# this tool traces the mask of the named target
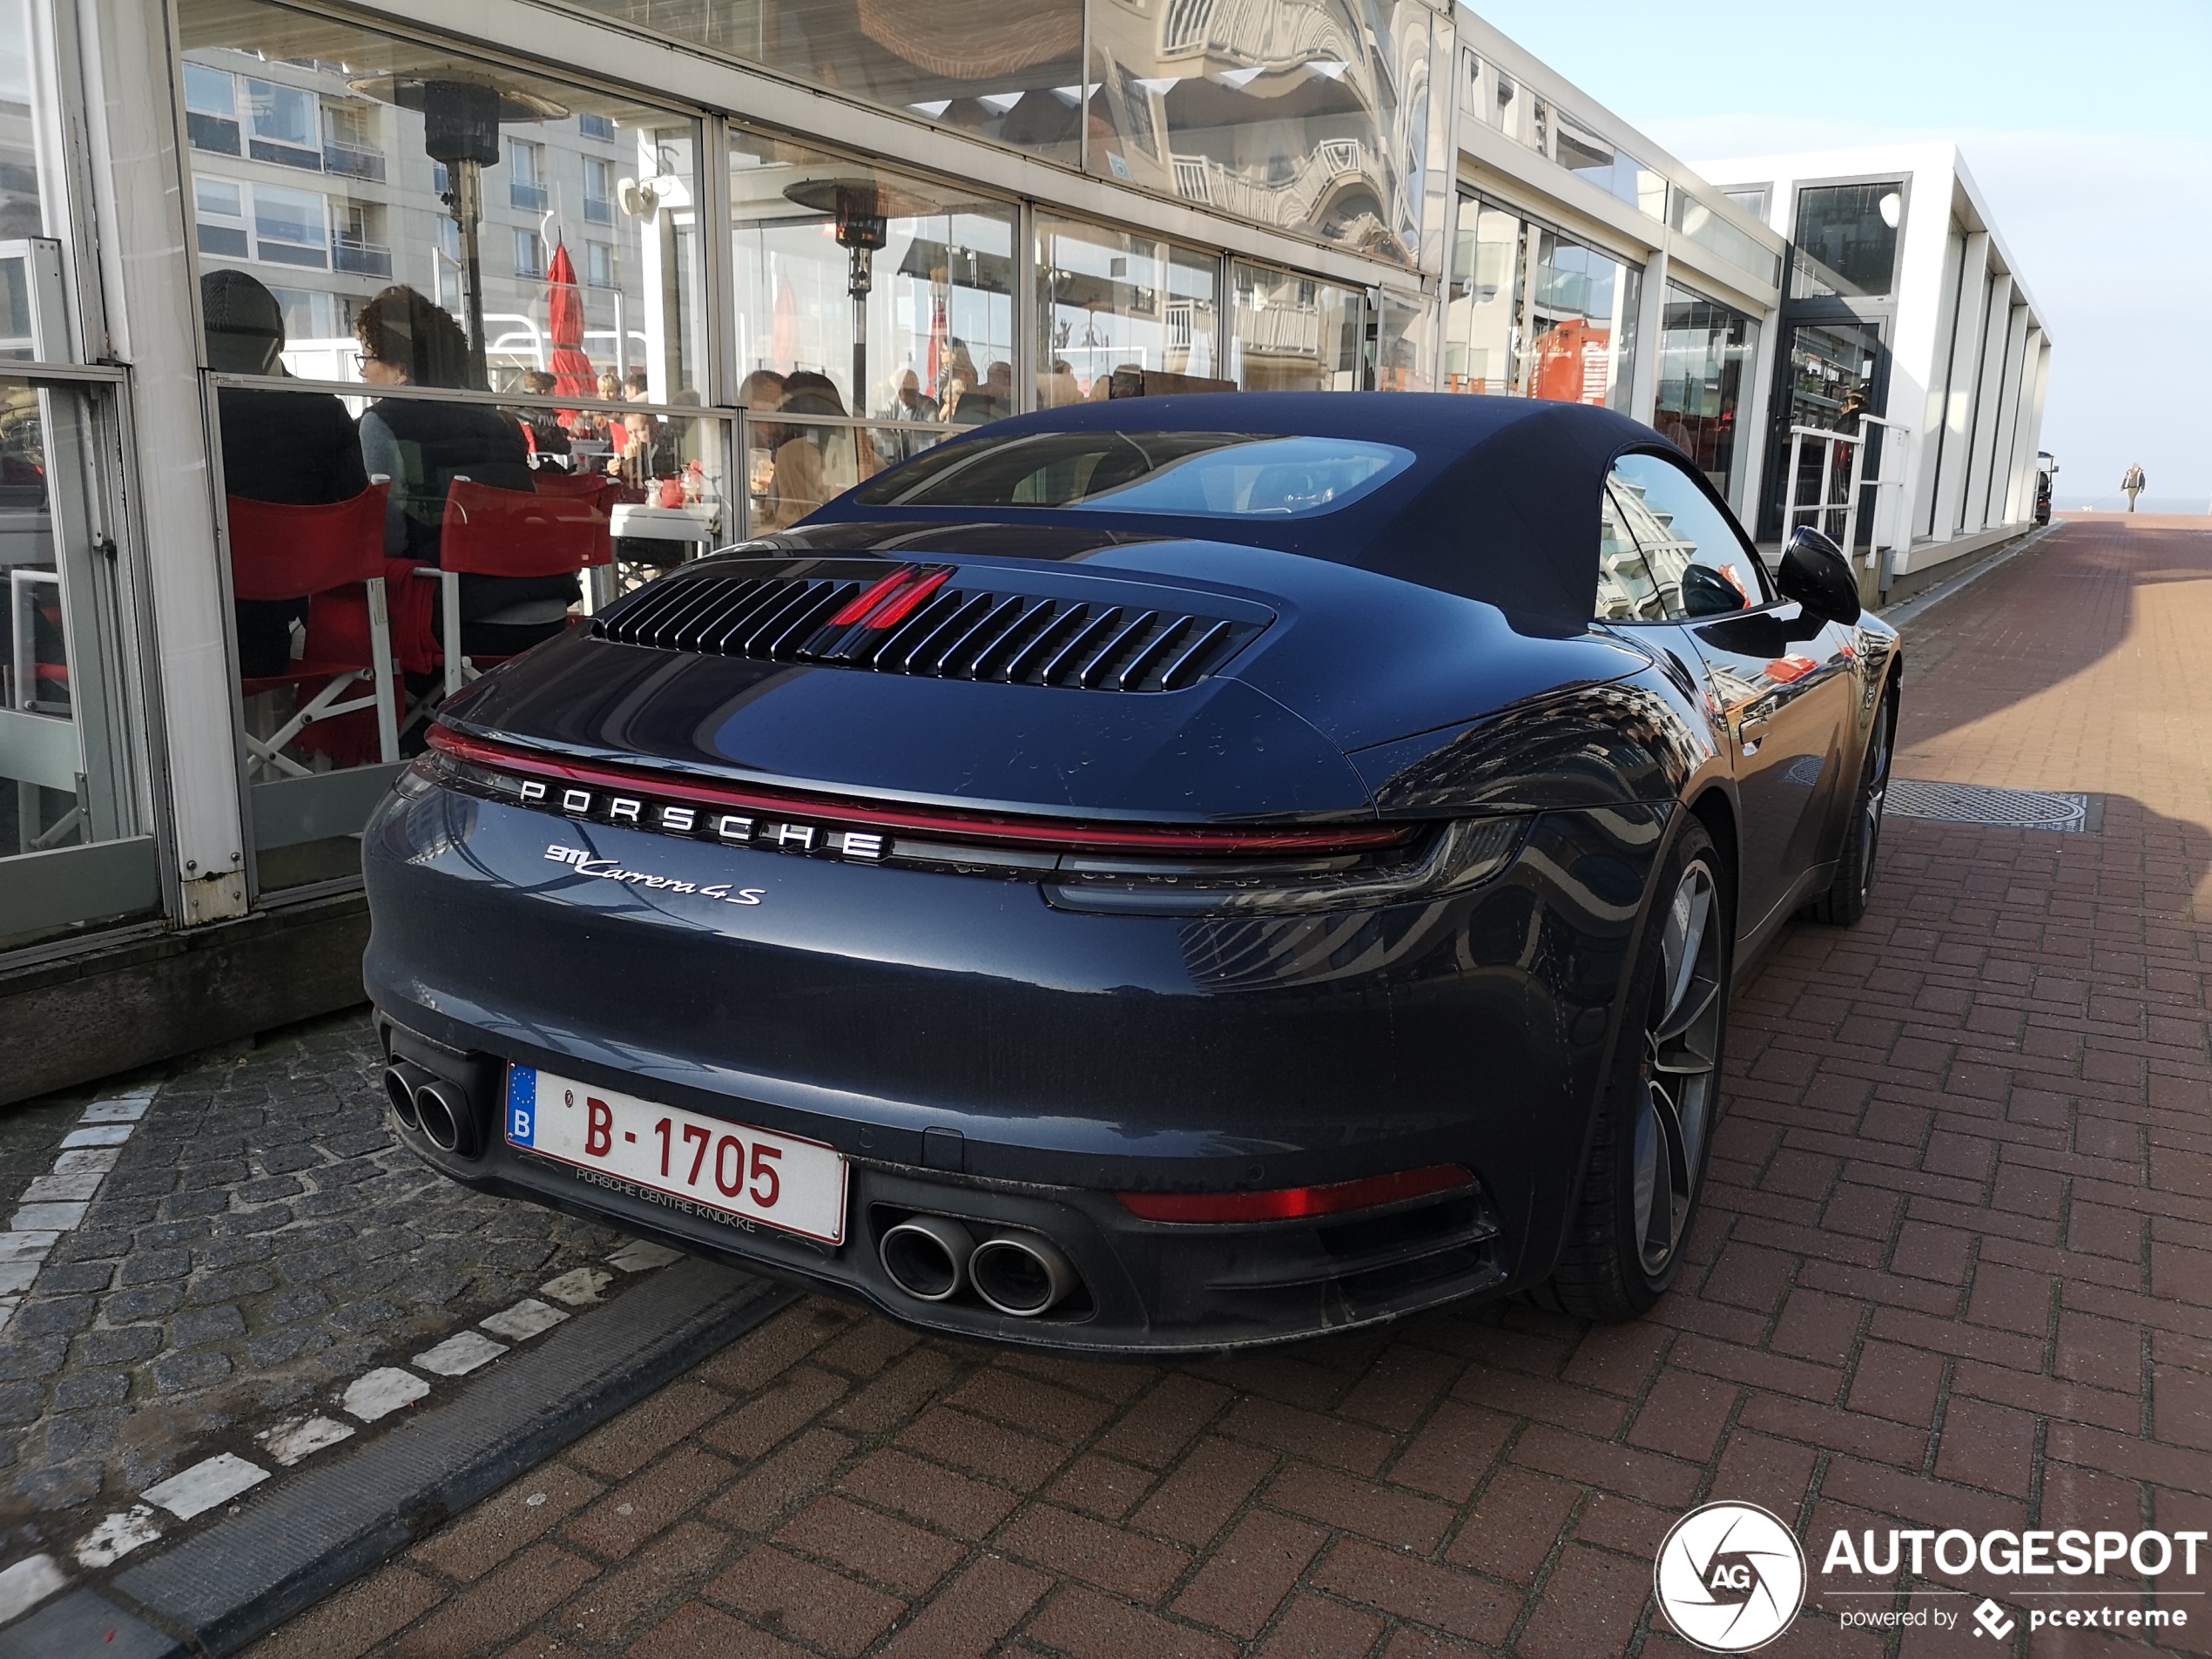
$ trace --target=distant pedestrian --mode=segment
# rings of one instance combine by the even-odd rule
[[[2131,464],[2124,475],[2121,487],[2128,499],[2128,511],[2132,514],[2136,510],[2137,498],[2146,487],[2145,473],[2139,464]]]

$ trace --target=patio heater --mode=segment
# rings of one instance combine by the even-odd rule
[[[914,218],[941,211],[934,204],[885,188],[873,180],[818,179],[802,180],[787,186],[784,192],[788,200],[833,216],[835,240],[849,253],[848,292],[853,302],[853,346],[852,413],[859,416],[867,412],[867,298],[872,290],[872,254],[887,245],[887,221],[892,218]]]
[[[471,380],[475,388],[489,388],[479,231],[483,212],[480,172],[501,161],[499,126],[503,123],[556,120],[570,113],[564,107],[536,95],[476,80],[378,77],[354,80],[348,85],[360,94],[421,113],[425,122],[425,150],[430,158],[446,166],[449,187],[442,198],[458,227]]]

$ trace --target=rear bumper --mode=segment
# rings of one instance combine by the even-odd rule
[[[1547,1276],[1584,1158],[1592,1098],[1660,815],[1559,813],[1540,819],[1518,864],[1480,890],[1434,903],[1263,922],[1073,914],[1047,906],[1035,881],[835,864],[796,855],[694,845],[439,792],[385,805],[365,840],[374,932],[364,974],[398,1052],[466,1083],[482,1115],[480,1153],[462,1158],[406,1133],[426,1161],[468,1185],[603,1219],[672,1244],[860,1299],[896,1319],[967,1337],[1105,1353],[1216,1351],[1345,1329]],[[678,1212],[641,1190],[610,1186],[497,1139],[497,1103],[507,1063],[529,1064],[690,1110],[829,1143],[851,1163],[846,1242],[839,1247]],[[1045,1235],[1076,1264],[1082,1291],[1042,1318],[1008,1318],[972,1296],[927,1304],[900,1291],[877,1256],[883,1231],[917,1211]],[[1340,1217],[1235,1226],[1142,1222],[1116,1191],[1243,1190],[1321,1184],[1449,1163],[1475,1172],[1476,1189]],[[595,856],[763,894],[757,906],[711,906],[577,875],[545,849],[588,837]]]

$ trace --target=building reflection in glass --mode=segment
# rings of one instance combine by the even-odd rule
[[[1217,380],[1219,259],[1143,234],[1038,214],[1036,223],[1038,406],[1045,408],[1105,395],[1114,371],[1126,368],[1207,380]]]
[[[696,225],[697,123],[691,118],[321,17],[242,0],[185,0],[179,10],[195,233],[201,267],[248,270],[274,293],[286,317],[286,370],[309,380],[356,379],[353,319],[370,296],[395,282],[416,288],[463,324],[482,390],[511,391],[552,363],[548,271],[563,246],[579,278],[586,321],[581,347],[597,372],[660,403],[699,395],[703,386],[703,280]]]
[[[1083,0],[571,0],[582,8],[675,40],[708,49],[1072,165],[1079,161],[1082,119]]]
[[[1367,300],[1363,293],[1263,266],[1238,262],[1233,268],[1230,377],[1246,391],[1361,390]]]
[[[1741,454],[1740,417],[1748,371],[1757,355],[1757,323],[1747,315],[1670,282],[1666,293],[1653,425],[1690,455],[1725,499],[1740,508]]]
[[[1160,0],[1150,5],[1095,3],[1090,10],[1091,71],[1088,165],[1091,171],[1255,222],[1315,237],[1411,268],[1419,264],[1429,124],[1442,110],[1429,96],[1433,13],[1420,0]]]
[[[769,134],[738,130],[731,138],[732,325],[745,402],[759,413],[786,407],[815,415],[873,415],[887,421],[979,422],[1015,412],[1014,208],[1010,205],[951,190]]]
[[[1633,378],[1642,270],[1565,234],[1481,200],[1462,200],[1444,320],[1446,390],[1514,395],[1625,408]]]

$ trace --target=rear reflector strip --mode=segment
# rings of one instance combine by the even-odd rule
[[[1049,846],[1061,850],[1255,856],[1363,852],[1407,844],[1426,826],[1415,824],[1325,825],[1279,828],[1113,825],[914,807],[864,805],[833,797],[724,785],[615,764],[575,760],[464,734],[435,724],[427,732],[430,746],[458,760],[499,772],[643,796],[668,802],[985,844]]]
[[[1339,1215],[1475,1185],[1472,1171],[1460,1165],[1443,1165],[1319,1186],[1228,1193],[1178,1194],[1123,1192],[1116,1195],[1125,1209],[1143,1220],[1193,1224],[1252,1223]]]
[[[902,567],[868,586],[856,597],[830,617],[828,626],[846,626],[860,622],[887,598],[893,591],[909,581],[914,573],[911,568]]]

